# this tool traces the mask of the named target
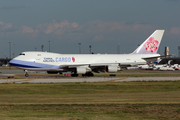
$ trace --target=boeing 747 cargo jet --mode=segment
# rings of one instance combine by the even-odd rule
[[[115,73],[116,72],[122,68],[128,67],[133,65],[146,64],[150,62],[156,61],[160,56],[160,54],[157,54],[158,49],[163,35],[164,34],[164,30],[157,30],[149,37],[133,52],[129,54],[62,54],[46,52],[37,52],[35,51],[23,52],[18,56],[10,61],[10,64],[25,70],[26,74],[24,75],[27,77],[29,76],[27,71],[29,70],[34,71],[47,71],[47,73],[56,73],[71,72],[73,77],[74,76],[78,76],[78,74],[82,74],[84,76],[93,76],[93,72],[97,72],[104,71],[111,73]]]

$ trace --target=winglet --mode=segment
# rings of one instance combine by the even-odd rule
[[[156,54],[158,50],[161,40],[165,30],[157,30],[145,40],[132,54]]]

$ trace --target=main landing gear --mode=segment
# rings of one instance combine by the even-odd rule
[[[87,77],[93,76],[95,75],[91,72],[87,72],[89,73],[82,74],[82,77],[89,76]]]
[[[78,77],[78,74],[71,74],[71,77]]]
[[[87,72],[89,73],[82,74],[82,77],[86,77],[87,76],[88,77],[93,76],[95,75],[91,72]],[[78,77],[78,74],[71,74],[71,77]]]

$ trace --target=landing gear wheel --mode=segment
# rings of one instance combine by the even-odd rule
[[[91,72],[87,75],[92,76],[93,76],[95,75]]]
[[[115,77],[117,75],[115,74],[111,74],[108,76],[112,76]]]
[[[26,72],[25,77],[28,77],[30,75],[27,73]]]
[[[78,74],[71,74],[71,77],[78,77]]]
[[[89,72],[85,74],[82,74],[82,77],[88,76],[91,77],[89,76],[93,76],[95,75],[91,72]]]

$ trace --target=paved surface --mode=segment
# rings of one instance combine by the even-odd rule
[[[0,83],[65,83],[72,82],[70,83],[77,82],[123,82],[140,81],[176,81],[180,80],[180,77],[118,77],[120,78],[114,77],[116,78],[110,77],[91,77],[87,78],[67,78],[51,79],[33,79],[29,78],[25,79],[0,79]]]

